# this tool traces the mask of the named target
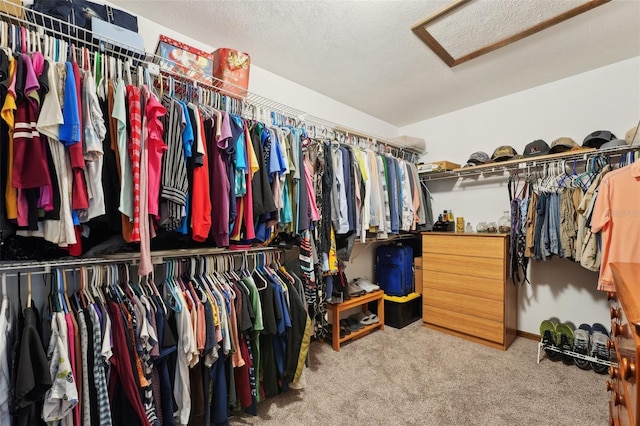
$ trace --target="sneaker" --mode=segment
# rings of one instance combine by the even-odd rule
[[[357,278],[354,280],[361,289],[365,290],[366,294],[380,289],[380,287],[379,286],[372,283],[366,278]]]
[[[558,347],[557,334],[557,323],[553,320],[542,320],[540,327],[540,333],[543,345],[548,358],[553,361],[557,361],[562,358],[562,354],[553,350],[547,348],[550,347]]]
[[[579,354],[589,356],[590,352],[590,342],[592,330],[591,326],[583,323],[579,327],[576,331],[575,329],[574,347],[573,351]],[[591,363],[584,359],[579,358],[575,358],[574,363],[580,368],[584,370],[591,369]]]
[[[356,297],[364,295],[366,292],[358,283],[357,281],[353,281],[349,283],[348,284],[348,292],[351,297]]]
[[[592,329],[593,329],[592,340],[591,356],[601,360],[610,361],[610,351],[607,346],[609,339],[609,333],[605,326],[598,323],[594,323]],[[591,362],[591,366],[594,371],[600,374],[606,374],[609,370],[609,366],[607,365],[594,362]]]
[[[572,352],[574,347],[575,336],[574,332],[575,328],[572,323],[567,322],[557,325],[557,331],[559,338],[558,346],[561,350],[568,351]],[[563,362],[568,365],[572,365],[575,358],[570,354],[563,354],[562,357]]]

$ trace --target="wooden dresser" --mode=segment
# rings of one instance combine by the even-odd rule
[[[610,425],[629,425],[640,426],[638,412],[640,393],[638,393],[639,377],[636,370],[638,355],[640,348],[640,264],[622,263],[618,264],[612,263],[611,265],[614,277],[617,293],[609,293],[608,297],[611,303],[612,339],[609,346],[615,347],[615,359],[619,367],[610,367],[610,378],[605,386],[610,393]]]
[[[437,330],[500,349],[506,350],[516,337],[517,308],[516,288],[508,276],[508,254],[509,236],[504,234],[444,233],[424,233],[422,237],[423,301],[423,321],[425,326]]]

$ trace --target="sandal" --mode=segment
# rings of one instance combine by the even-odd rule
[[[379,322],[379,317],[375,314],[370,311],[368,311],[364,314],[369,317],[370,324],[375,324]]]

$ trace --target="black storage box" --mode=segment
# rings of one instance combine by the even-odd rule
[[[422,295],[415,292],[403,297],[384,295],[385,318],[384,323],[389,326],[400,329],[422,318]]]

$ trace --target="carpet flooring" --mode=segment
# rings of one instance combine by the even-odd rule
[[[419,320],[399,331],[389,326],[346,344],[336,353],[328,343],[313,342],[310,349],[310,367],[304,371],[305,389],[287,392],[259,404],[257,417],[241,415],[232,417],[230,425],[253,425],[267,423],[277,425],[458,425],[522,426],[533,425],[599,426],[608,424],[608,396],[604,385],[608,377],[544,358],[536,365],[537,342],[519,337],[505,352],[424,328]]]

